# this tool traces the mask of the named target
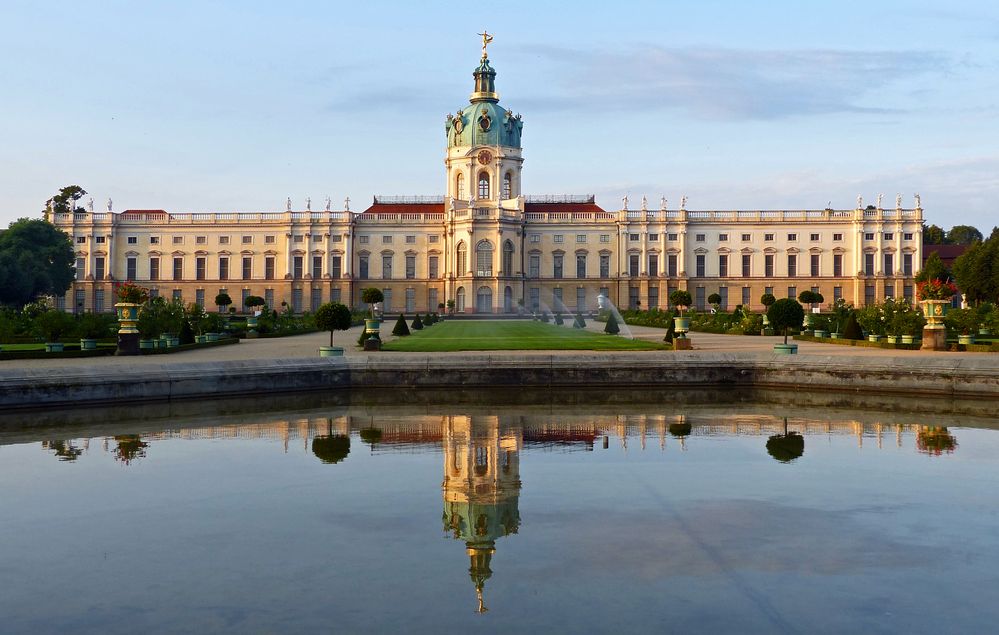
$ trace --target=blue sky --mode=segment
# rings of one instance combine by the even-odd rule
[[[686,194],[689,209],[851,208],[860,194],[867,204],[884,192],[886,207],[902,192],[906,206],[919,191],[929,223],[978,225],[984,232],[999,223],[999,7],[994,2],[524,2],[466,3],[444,2],[70,2],[3,0],[0,12],[0,223],[39,214],[45,200],[65,184],[81,184],[102,207],[111,196],[116,207],[189,211],[282,209],[287,196],[302,208],[307,195],[318,205],[327,195],[363,210],[374,194],[440,194],[443,190],[444,116],[467,103],[484,27],[496,35],[490,51],[502,104],[524,115],[524,188],[527,193],[593,193],[606,208],[617,208],[626,192],[635,205],[644,193],[654,205],[665,194],[671,208]]]

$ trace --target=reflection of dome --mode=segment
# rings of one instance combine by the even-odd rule
[[[475,90],[472,94],[469,105],[456,114],[447,116],[448,147],[484,145],[502,146],[520,148],[521,142],[522,121],[521,117],[499,105],[494,83],[496,72],[489,64],[488,59],[483,59],[473,74],[475,78]]]

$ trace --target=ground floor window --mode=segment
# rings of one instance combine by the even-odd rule
[[[483,313],[492,313],[492,292],[490,288],[483,286],[478,289],[476,295],[476,312]]]
[[[728,310],[728,287],[719,287],[719,295],[721,299],[719,306],[720,310],[724,311]]]
[[[205,306],[205,293],[204,289],[196,289],[196,296],[195,303],[203,309]]]
[[[406,306],[405,310],[407,313],[411,313],[415,312],[415,297],[416,293],[414,288],[407,288],[405,291],[406,301],[405,299]]]
[[[658,308],[659,304],[659,287],[655,285],[650,285],[648,291],[648,309]]]
[[[266,289],[264,297],[265,303],[269,309],[273,310],[275,308],[274,297],[274,289]]]
[[[332,288],[331,297],[331,302],[342,303],[342,293],[340,287]]]
[[[630,309],[638,309],[640,305],[640,289],[637,287],[629,287],[629,303],[628,305]]]
[[[563,298],[563,291],[561,287],[557,287],[553,289],[553,297],[552,306],[553,310],[557,311],[561,311],[564,309]]]
[[[303,290],[300,288],[296,288],[292,290],[292,312],[298,314],[303,311]]]
[[[535,287],[529,290],[530,304],[530,309],[532,312],[536,312],[540,311],[540,288]]]
[[[583,287],[578,287],[576,291],[576,310],[579,312],[586,310],[586,289]]]
[[[701,311],[705,310],[705,294],[706,292],[704,287],[696,287],[695,292],[695,306],[697,310]]]
[[[322,288],[313,288],[311,292],[310,307],[312,311],[316,311],[322,304]]]
[[[382,309],[383,313],[389,313],[392,309],[392,289],[383,289],[383,296],[384,296]]]
[[[742,297],[741,302],[745,307],[749,307],[751,304],[751,287],[742,287]]]
[[[439,302],[438,297],[438,291],[435,287],[428,290],[428,311],[432,312],[437,311],[437,306]]]
[[[875,303],[876,293],[875,287],[872,285],[865,285],[865,305],[870,305]]]

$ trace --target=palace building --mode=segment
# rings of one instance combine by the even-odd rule
[[[262,296],[271,308],[286,302],[297,312],[312,311],[329,300],[359,307],[362,289],[375,286],[383,290],[385,312],[428,312],[451,300],[459,313],[498,314],[545,310],[570,312],[596,310],[599,294],[621,307],[664,308],[673,289],[689,289],[696,307],[705,309],[709,295],[720,294],[722,309],[744,304],[758,310],[763,293],[792,298],[805,289],[821,291],[828,303],[840,297],[859,306],[889,297],[914,297],[914,277],[921,264],[923,212],[917,195],[913,208],[902,208],[901,196],[887,209],[878,204],[843,210],[687,210],[685,198],[672,210],[664,199],[651,208],[645,199],[633,210],[625,197],[621,210],[604,210],[592,196],[533,196],[522,193],[522,116],[500,105],[492,67],[484,44],[468,106],[446,117],[445,194],[437,197],[376,197],[363,212],[332,208],[293,210],[290,199],[285,211],[224,211],[180,213],[149,209],[99,212],[89,209],[51,215],[54,224],[71,236],[76,252],[77,280],[57,304],[68,311],[112,311],[114,281],[133,280],[158,295],[205,305],[223,290],[240,310],[247,295]]]

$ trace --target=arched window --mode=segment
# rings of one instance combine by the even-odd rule
[[[462,276],[467,274],[468,271],[467,266],[467,250],[464,242],[460,242],[457,246],[456,275]]]
[[[456,198],[459,200],[465,200],[465,188],[464,177],[463,173],[459,172],[456,177]]]
[[[478,199],[486,199],[490,198],[490,186],[489,177],[486,172],[480,172],[478,179]]]
[[[493,250],[493,245],[487,240],[483,240],[476,244],[476,276],[492,276]]]
[[[465,308],[465,292],[464,287],[459,287],[456,292],[456,296],[455,309],[458,312],[464,312]]]
[[[510,240],[505,240],[503,248],[502,275],[508,276],[513,275],[513,266],[514,246]]]
[[[503,198],[508,199],[512,198],[512,172],[508,172],[504,175],[503,184]]]

